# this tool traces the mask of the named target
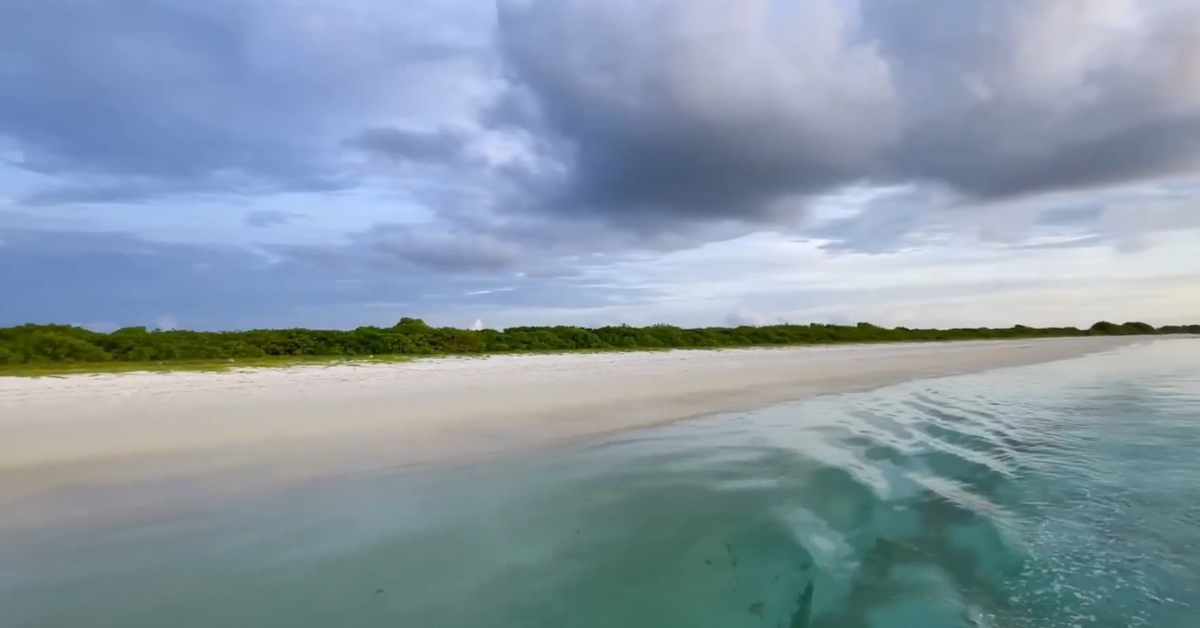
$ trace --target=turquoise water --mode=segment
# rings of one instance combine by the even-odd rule
[[[505,460],[494,460],[463,467],[398,471],[341,478],[247,500],[204,504],[186,515],[91,531],[50,530],[0,542],[0,627],[508,627],[1021,628],[1128,627],[1197,628],[1200,624],[1200,341],[1173,341],[1066,362],[909,384],[868,393],[826,397],[745,414],[709,418]]]

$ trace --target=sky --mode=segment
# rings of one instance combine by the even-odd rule
[[[483,0],[0,0],[0,325],[55,322],[106,330],[133,325],[211,329],[388,326],[407,315],[450,326],[673,324],[686,326],[867,321],[887,326],[1089,325],[1097,320],[1200,323],[1200,5],[1191,0]]]

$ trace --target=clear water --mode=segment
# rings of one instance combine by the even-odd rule
[[[0,627],[306,627],[719,628],[1200,627],[1200,341],[1171,341],[1067,362],[910,384],[863,394],[827,397],[742,415],[717,417],[469,467],[363,475],[306,486],[251,500],[207,505],[186,516],[92,531],[54,531],[0,541]]]

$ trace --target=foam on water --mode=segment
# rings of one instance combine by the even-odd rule
[[[947,628],[1200,627],[1200,346],[1200,342],[1174,341],[1068,362],[911,384],[863,394],[828,397],[736,416],[716,417],[523,457],[462,467],[352,476],[244,501],[200,505],[187,516],[95,530],[53,530],[0,542],[0,627],[396,626],[562,628],[581,627]]]

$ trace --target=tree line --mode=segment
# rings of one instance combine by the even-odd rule
[[[1019,325],[1008,328],[914,329],[904,327],[886,328],[866,323],[854,325],[828,325],[824,324],[689,328],[665,325],[588,328],[568,326],[526,327],[476,331],[430,326],[419,319],[405,318],[392,327],[362,327],[352,330],[287,329],[209,332],[128,327],[107,334],[73,326],[31,324],[0,329],[0,365],[59,363],[152,362],[249,359],[274,357],[329,357],[406,356],[597,350],[724,348],[855,343],[1005,339],[1107,335],[1140,335],[1174,333],[1200,334],[1200,325],[1154,327],[1144,323],[1098,323],[1085,330],[1072,327],[1036,328]]]

